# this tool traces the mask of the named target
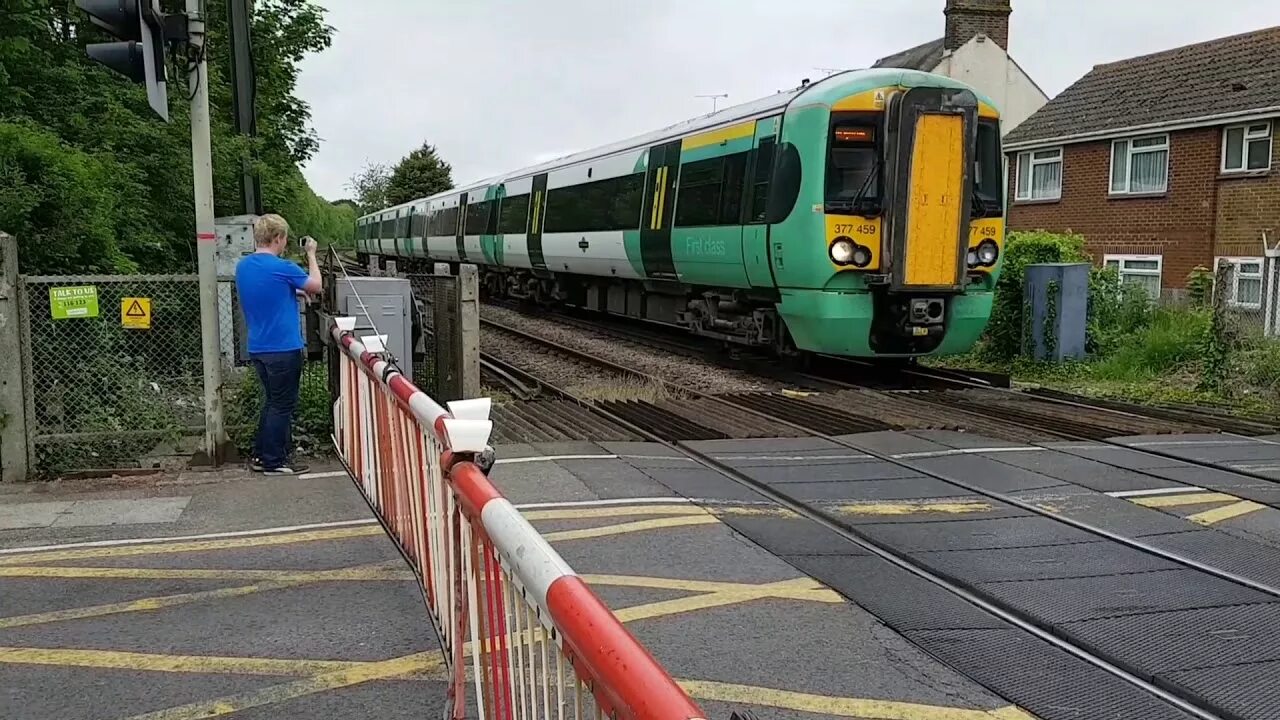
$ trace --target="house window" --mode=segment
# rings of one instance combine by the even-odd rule
[[[1116,270],[1122,282],[1139,286],[1143,288],[1153,300],[1158,299],[1161,291],[1162,255],[1105,255],[1104,260],[1105,267]]]
[[[1111,194],[1135,194],[1162,193],[1167,190],[1169,147],[1169,135],[1154,135],[1113,141],[1111,172]]]
[[[1272,149],[1272,127],[1270,121],[1247,125],[1231,126],[1224,129],[1222,168],[1223,173],[1239,172],[1265,171],[1270,168]]]
[[[1215,259],[1215,268],[1225,262],[1233,267],[1232,280],[1228,302],[1234,306],[1249,309],[1260,309],[1262,304],[1263,284],[1263,259],[1258,257],[1220,257]]]
[[[1063,171],[1063,152],[1061,148],[1024,152],[1018,155],[1016,200],[1056,200],[1061,198]]]

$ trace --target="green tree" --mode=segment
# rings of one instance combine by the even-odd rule
[[[450,164],[442,160],[434,147],[424,142],[421,147],[414,150],[400,161],[392,172],[386,191],[387,204],[396,205],[451,189],[453,185]]]
[[[379,163],[369,163],[363,168],[352,176],[347,183],[347,189],[354,193],[356,202],[361,215],[381,210],[389,205],[388,198],[388,187],[391,176],[389,169],[384,165]]]
[[[20,236],[23,271],[37,273],[190,271],[194,266],[194,222],[186,82],[181,67],[169,72],[171,123],[159,122],[147,107],[144,90],[87,59],[83,45],[103,39],[101,31],[68,0],[0,0],[0,228]],[[209,77],[216,214],[228,215],[240,213],[238,183],[242,159],[248,158],[261,175],[265,208],[285,215],[299,231],[335,243],[349,242],[354,229],[352,210],[331,205],[312,191],[297,167],[317,149],[318,141],[310,126],[310,110],[295,94],[299,63],[306,55],[328,48],[334,30],[323,22],[323,11],[307,0],[257,0],[253,25],[259,135],[251,141],[236,135],[232,128],[229,50],[223,2],[208,3]]]

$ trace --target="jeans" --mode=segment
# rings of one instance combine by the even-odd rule
[[[263,386],[264,399],[253,452],[264,468],[273,469],[287,465],[292,446],[292,417],[298,401],[300,380],[303,364],[303,355],[301,350],[291,352],[259,353],[249,356]]]

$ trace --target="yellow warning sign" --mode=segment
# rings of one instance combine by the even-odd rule
[[[133,298],[127,297],[121,299],[121,319],[123,328],[136,329],[151,329],[151,298]]]

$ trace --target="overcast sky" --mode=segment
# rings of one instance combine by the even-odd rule
[[[322,148],[304,171],[316,191],[330,199],[348,196],[347,179],[366,162],[394,163],[425,140],[433,144],[454,168],[454,181],[460,184],[654,129],[710,111],[712,101],[696,95],[728,92],[730,104],[748,101],[826,74],[824,68],[865,68],[880,57],[942,36],[944,0],[409,0],[319,0],[336,32],[332,49],[304,61],[299,92],[310,105]],[[1280,24],[1280,2],[1270,0],[1134,0],[1013,0],[1010,53],[1052,98],[1096,64]]]

